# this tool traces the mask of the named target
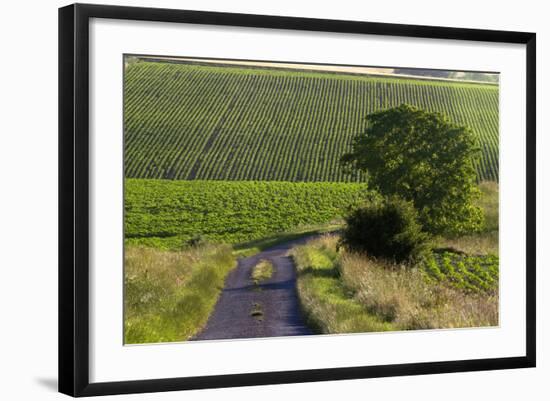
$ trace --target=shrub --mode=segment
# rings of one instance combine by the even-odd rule
[[[376,257],[381,257],[399,262],[413,262],[423,258],[429,250],[429,236],[422,231],[422,227],[418,222],[418,214],[412,203],[396,197],[392,197],[379,202],[371,203],[354,210],[346,217],[346,226],[342,233],[341,244],[351,251],[361,252]]]

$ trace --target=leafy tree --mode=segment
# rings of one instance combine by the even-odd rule
[[[367,129],[354,139],[352,151],[341,158],[341,162],[348,172],[359,170],[367,173],[369,184],[385,196],[396,195],[413,202],[419,213],[420,220],[426,230],[433,233],[461,234],[482,229],[483,219],[482,210],[472,203],[480,195],[476,183],[476,175],[473,162],[480,152],[470,128],[454,124],[445,115],[425,111],[403,103],[401,106],[372,114],[367,117]]]

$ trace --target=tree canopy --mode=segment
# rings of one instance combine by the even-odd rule
[[[347,171],[359,170],[367,174],[369,184],[385,196],[397,195],[412,202],[419,212],[420,220],[426,230],[435,234],[445,233],[458,234],[480,230],[483,223],[482,211],[472,203],[479,196],[474,165],[474,161],[480,152],[472,132],[468,127],[460,126],[453,123],[443,114],[425,111],[404,103],[398,107],[371,114],[367,118],[367,129],[354,139],[352,151],[344,155],[341,160]]]

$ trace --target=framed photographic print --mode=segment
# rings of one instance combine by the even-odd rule
[[[72,396],[82,396],[532,367],[535,363],[535,33],[531,33],[161,9],[76,4],[59,9],[59,390]]]

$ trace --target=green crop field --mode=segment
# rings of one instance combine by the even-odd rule
[[[462,290],[474,292],[484,291],[489,292],[494,291],[498,289],[499,272],[499,257],[493,254],[483,255],[464,255],[448,252],[441,254],[435,254],[424,263],[423,268],[432,278],[448,282],[453,286]]]
[[[344,214],[348,207],[358,204],[372,196],[363,183],[327,183],[255,182],[247,181],[243,182],[193,181],[180,181],[145,179],[127,179],[125,186],[125,236],[129,244],[139,244],[163,248],[177,248],[199,236],[209,241],[235,243],[249,241],[303,226],[325,223]]]
[[[447,82],[425,80],[290,70],[138,61],[127,65],[125,73],[124,104],[125,139],[125,175],[130,178],[160,178],[182,180],[220,180],[321,181],[361,181],[362,177],[345,175],[339,164],[340,156],[350,150],[353,137],[364,130],[366,117],[369,113],[407,103],[429,110],[443,112],[457,123],[468,125],[479,139],[482,157],[477,166],[478,179],[498,181],[499,90],[497,85]]]

